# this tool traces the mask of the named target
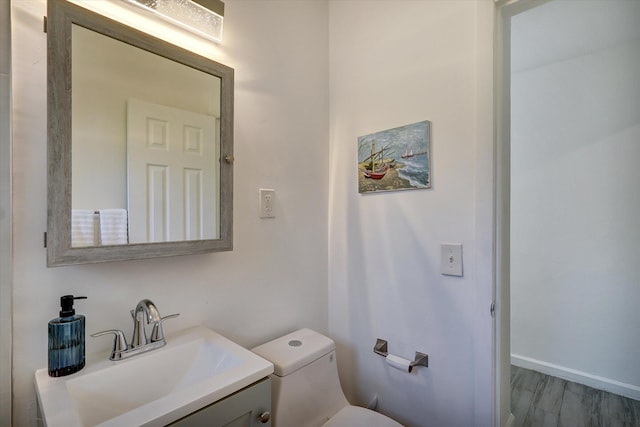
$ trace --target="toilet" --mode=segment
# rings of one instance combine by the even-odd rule
[[[273,427],[402,427],[402,425],[387,417],[371,410],[350,405],[343,393],[338,376],[334,342],[329,338],[312,330],[304,328],[251,349],[255,353],[272,362],[274,366],[274,372],[271,376],[272,384],[272,405]]]

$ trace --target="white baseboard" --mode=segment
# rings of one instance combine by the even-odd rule
[[[511,354],[511,363],[516,366],[537,371],[549,375],[588,386],[597,389],[628,397],[636,400],[640,400],[640,387],[635,385],[624,383],[557,365],[514,354]]]

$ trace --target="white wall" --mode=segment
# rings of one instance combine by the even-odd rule
[[[517,16],[512,21],[512,214],[511,234],[512,352],[514,362],[543,370],[640,399],[640,334],[637,327],[640,323],[640,256],[640,199],[639,184],[640,134],[640,2],[617,1],[597,2],[556,1]]]
[[[337,339],[339,368],[346,393],[353,402],[365,405],[377,394],[380,410],[408,426],[486,426],[491,424],[491,271],[491,266],[492,102],[492,2],[484,1],[330,1],[330,114],[331,118],[329,192],[329,306],[330,332]],[[424,120],[432,120],[432,189],[360,195],[357,191],[357,136]],[[390,352],[412,359],[416,350],[429,353],[429,369],[417,368],[412,375],[391,369],[372,350],[377,337],[388,340]],[[463,242],[464,278],[440,275],[440,242]]]
[[[365,404],[377,393],[380,409],[408,426],[491,425],[491,301],[492,123],[492,1],[438,1],[227,1],[224,43],[210,51],[212,58],[236,68],[235,248],[232,253],[48,269],[41,241],[46,222],[45,35],[40,31],[43,1],[19,0],[12,3],[14,27],[14,149],[14,222],[15,426],[35,424],[34,370],[46,366],[46,321],[58,314],[57,298],[64,293],[87,294],[91,299],[78,303],[78,311],[88,315],[88,332],[109,328],[131,329],[127,311],[142,297],[152,298],[163,312],[179,311],[183,316],[166,325],[169,331],[202,322],[248,347],[303,325],[327,332],[327,313],[331,335],[337,340],[340,371],[346,393],[354,403]],[[356,157],[357,136],[426,119],[432,120],[433,189],[368,195],[357,194]],[[416,350],[430,354],[429,366],[410,375],[390,369],[371,351],[377,337],[388,339],[391,352],[410,358]],[[456,278],[439,275],[440,242],[464,243],[465,277]],[[277,189],[276,220],[257,219],[257,187]],[[87,340],[88,351],[108,351],[109,340]]]
[[[46,225],[46,36],[42,31],[42,16],[46,14],[45,1],[19,0],[12,2],[13,48],[13,116],[14,294],[13,382],[15,426],[36,425],[36,403],[33,382],[34,371],[47,365],[47,321],[57,316],[59,296],[69,293],[90,297],[76,305],[78,312],[87,315],[87,334],[112,327],[131,332],[129,311],[141,298],[150,297],[163,313],[179,312],[182,316],[166,324],[167,332],[202,323],[248,347],[303,326],[327,332],[327,256],[328,82],[328,8],[325,2],[226,0],[224,41],[211,57],[236,69],[235,114],[234,252],[73,267],[47,268],[42,240]],[[258,187],[276,188],[277,207],[275,220],[258,219]],[[87,352],[102,351],[107,358],[111,340],[87,338]]]

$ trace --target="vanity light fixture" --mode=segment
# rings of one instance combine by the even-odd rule
[[[165,20],[175,25],[179,26],[211,40],[218,42],[222,40],[224,8],[224,3],[220,0],[123,0],[129,3],[133,4],[153,13]]]

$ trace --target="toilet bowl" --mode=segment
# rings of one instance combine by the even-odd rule
[[[271,376],[272,382],[272,413],[273,427],[403,427],[399,423],[379,413],[363,408],[350,405],[343,393],[339,380],[335,352],[335,343],[329,338],[312,330],[304,328],[251,349],[253,352],[272,362],[274,366],[274,372]]]

